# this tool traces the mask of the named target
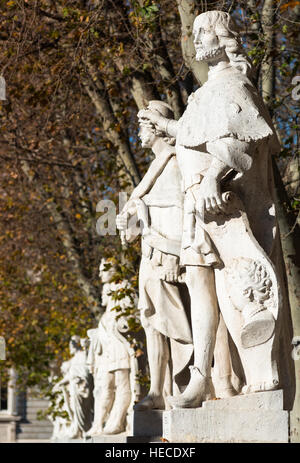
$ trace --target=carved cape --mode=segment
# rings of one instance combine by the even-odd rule
[[[280,149],[271,119],[261,99],[251,81],[244,75],[231,66],[211,75],[205,84],[189,97],[188,105],[183,115],[178,122],[178,130],[176,143],[187,147],[196,148],[208,142],[212,142],[224,137],[231,137],[248,142],[261,140],[270,137],[275,151]]]

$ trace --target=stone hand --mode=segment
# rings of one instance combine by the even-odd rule
[[[120,214],[116,216],[116,223],[117,229],[121,231],[125,231],[127,228],[127,214]]]
[[[124,207],[121,213],[116,216],[116,223],[117,229],[121,231],[125,231],[127,228],[127,222],[129,217],[135,215],[137,212],[137,208],[134,200],[129,200]]]
[[[160,270],[160,279],[161,279],[167,282],[171,282],[175,283],[178,282],[179,271],[179,267],[177,265],[176,268],[171,268],[173,269],[167,268],[169,269],[164,269],[164,268]]]
[[[199,186],[197,185],[198,188],[193,190],[196,200],[196,208],[200,213],[201,216],[205,210],[210,213],[219,213],[224,211],[224,206],[222,200],[219,182],[215,178],[211,176],[205,176]]]
[[[122,245],[125,246],[127,245],[126,234],[126,232],[128,224],[128,214],[123,212],[122,214],[116,216],[116,226],[120,233],[120,237]]]
[[[162,116],[157,112],[149,110],[140,110],[138,114],[139,119],[145,119],[149,121],[159,130],[166,132],[166,127],[170,119],[168,119]]]

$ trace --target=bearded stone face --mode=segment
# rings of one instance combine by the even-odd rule
[[[74,355],[77,351],[79,348],[79,347],[75,340],[71,340],[69,344],[69,350],[71,355]]]
[[[140,128],[139,133],[138,135],[141,141],[141,144],[143,148],[151,148],[156,138],[156,136],[153,129],[148,125],[142,121],[140,121]]]
[[[212,62],[219,59],[224,55],[225,57],[225,51],[224,46],[221,45],[218,37],[213,27],[205,27],[201,24],[200,19],[196,18],[194,23],[193,32],[194,40],[194,44],[196,52],[196,61],[205,61]]]

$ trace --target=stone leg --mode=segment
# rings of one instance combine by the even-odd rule
[[[211,267],[187,266],[186,271],[186,283],[188,287],[191,300],[191,314],[194,348],[194,366],[190,367],[191,373],[191,379],[185,391],[179,396],[169,398],[170,404],[176,408],[193,408],[201,406],[203,401],[214,397],[214,390],[211,378],[211,367],[216,338],[216,334],[219,320],[218,305],[215,288],[214,271]]]
[[[113,404],[114,398],[115,377],[113,373],[109,372],[104,372],[101,380],[97,384],[96,388],[94,392],[94,419],[92,427],[87,433],[88,436],[93,436],[101,434],[103,431],[103,426],[106,419],[111,410]]]
[[[103,432],[105,434],[117,434],[125,431],[126,427],[126,417],[127,413],[131,400],[131,394],[129,374],[129,369],[121,369],[113,372],[115,379],[115,400],[108,419],[105,425]]]
[[[142,323],[145,331],[147,344],[147,351],[150,373],[150,390],[147,396],[138,403],[133,409],[141,411],[143,410],[160,409],[164,409],[165,405],[163,396],[163,392],[167,366],[169,359],[169,350],[166,337],[156,330],[152,328],[149,322],[142,315]]]
[[[172,380],[172,373],[170,363],[169,361],[166,368],[165,378],[163,388],[163,393],[162,393],[164,401],[165,409],[170,409],[170,407],[167,400],[167,397],[171,396],[174,392],[174,390],[179,390],[177,385],[176,384],[175,380]],[[160,409],[159,405],[157,408]]]
[[[230,351],[228,341],[228,334],[226,326],[223,319],[223,315],[220,315],[220,320],[217,332],[216,340],[214,355],[213,381],[216,392],[217,397],[222,398],[231,397],[237,395],[237,392],[234,388],[232,384],[232,376],[233,372],[232,369]]]

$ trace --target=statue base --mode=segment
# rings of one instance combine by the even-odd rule
[[[126,443],[127,441],[127,435],[125,432],[123,433],[112,435],[102,435],[90,437],[73,439],[71,438],[63,437],[51,440],[52,443],[81,443],[79,444],[86,443]]]
[[[189,409],[174,409],[163,413],[163,438],[172,443],[191,443],[196,442],[207,443],[289,443],[289,412],[283,409],[283,390],[278,390],[237,396],[224,399],[217,399],[204,402],[201,408]]]
[[[132,434],[127,437],[127,443],[141,443],[162,442],[163,426],[163,418],[164,410],[148,410],[146,411],[133,411],[130,417],[131,426]]]

